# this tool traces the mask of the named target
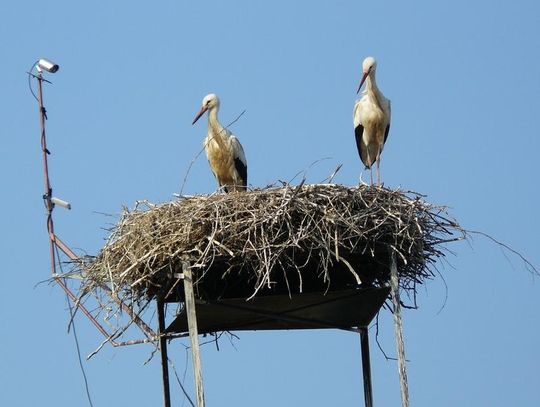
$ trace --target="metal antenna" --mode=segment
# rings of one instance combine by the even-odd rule
[[[28,73],[29,77],[36,78],[38,85],[38,93],[36,97],[31,88],[30,89],[38,101],[40,122],[41,138],[41,145],[43,161],[44,185],[44,193],[43,198],[46,210],[47,222],[47,228],[50,250],[51,271],[54,280],[66,293],[69,297],[76,305],[76,307],[82,311],[105,338],[110,343],[115,347],[151,342],[156,339],[156,334],[140,317],[132,308],[111,294],[111,289],[104,285],[100,287],[109,295],[109,297],[114,301],[131,317],[133,322],[142,330],[146,337],[145,339],[135,340],[120,342],[115,341],[117,332],[110,333],[103,327],[86,307],[78,301],[81,300],[73,293],[67,285],[64,278],[56,273],[56,247],[72,261],[78,263],[82,261],[54,232],[54,224],[52,214],[55,205],[59,205],[69,210],[71,207],[70,203],[63,200],[52,196],[52,189],[49,177],[48,158],[51,152],[47,149],[46,138],[46,126],[47,114],[43,100],[43,82],[52,83],[43,77],[43,70],[52,73],[57,72],[59,68],[57,64],[49,60],[42,58],[36,62]],[[31,73],[35,67],[37,74]]]
[[[43,101],[43,81],[42,70],[38,68],[38,74],[35,76],[38,84],[38,98],[41,134],[41,145],[43,161],[44,177],[44,193],[43,197],[47,214],[47,228],[49,240],[51,265],[51,269],[54,275],[56,275],[56,263],[54,237],[54,225],[52,215],[54,205],[51,199],[52,197],[52,188],[50,183],[48,167],[48,155],[50,154],[46,144],[46,122],[47,116]]]

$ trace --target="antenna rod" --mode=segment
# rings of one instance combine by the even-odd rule
[[[43,101],[43,82],[51,83],[43,77],[43,70],[52,73],[57,72],[59,68],[57,64],[49,60],[42,58],[36,62],[28,74],[32,77],[36,78],[38,85],[38,90],[37,99],[39,106],[40,123],[41,133],[41,145],[43,161],[44,185],[45,191],[43,198],[47,214],[47,228],[50,247],[51,271],[54,279],[66,293],[75,304],[82,311],[113,346],[120,346],[131,345],[137,343],[145,343],[149,341],[155,340],[156,335],[150,327],[144,323],[138,314],[134,310],[119,299],[112,295],[110,290],[105,284],[101,287],[119,306],[129,314],[133,321],[145,334],[148,338],[141,340],[136,340],[121,342],[117,342],[113,339],[119,336],[118,331],[110,333],[102,326],[92,314],[79,300],[80,300],[69,288],[66,284],[65,279],[57,275],[56,270],[56,250],[57,248],[70,258],[72,261],[80,263],[81,259],[64,243],[55,235],[52,214],[55,204],[69,208],[70,204],[58,198],[53,198],[49,176],[48,161],[49,150],[47,149],[45,124],[47,116]],[[31,73],[35,66],[37,74]]]
[[[53,274],[56,274],[56,265],[54,239],[54,227],[52,215],[53,208],[54,206],[51,200],[52,194],[52,189],[50,184],[48,166],[48,154],[50,154],[47,148],[46,141],[45,120],[46,122],[46,110],[43,103],[43,97],[42,86],[43,78],[40,70],[36,76],[38,84],[38,98],[40,119],[41,137],[41,144],[43,160],[44,178],[44,184],[45,192],[43,196],[47,213],[47,227],[50,246],[51,270]]]

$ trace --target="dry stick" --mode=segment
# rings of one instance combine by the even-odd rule
[[[297,172],[286,184],[288,186],[301,174],[303,174],[303,178],[302,182],[305,182],[307,174],[308,171],[315,165],[323,161],[332,159],[332,157],[324,157],[319,159],[312,162],[308,167],[303,170]]]
[[[340,170],[342,168],[343,164],[339,164],[331,175],[326,179],[322,181],[331,184],[334,178]]]
[[[538,271],[534,265],[530,262],[519,252],[513,249],[509,246],[501,242],[489,235],[485,233],[480,231],[468,230],[463,230],[469,234],[477,234],[487,238],[501,247],[505,249],[518,256],[522,260],[526,267],[525,268],[534,275],[540,275],[539,271]]]
[[[189,396],[179,377],[174,364],[173,363],[171,359],[168,359],[169,363],[170,364],[172,368],[178,384],[180,387],[184,395],[187,399],[191,405],[193,407],[195,407],[195,405]]]
[[[408,407],[409,403],[408,384],[406,368],[405,352],[404,348],[403,331],[401,316],[401,312],[399,292],[399,280],[395,254],[395,252],[391,250],[391,293],[393,305],[393,311],[395,331],[396,341],[396,345],[398,360],[398,367],[400,379],[400,385],[402,405],[404,407]]]

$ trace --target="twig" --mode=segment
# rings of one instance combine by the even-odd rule
[[[479,231],[470,230],[466,230],[466,233],[471,234],[476,234],[484,237],[490,240],[505,249],[518,256],[522,260],[525,265],[525,268],[530,272],[535,275],[540,276],[539,272],[533,264],[524,257],[521,253],[507,245],[503,243],[486,233]]]

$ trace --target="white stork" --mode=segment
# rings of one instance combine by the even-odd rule
[[[219,185],[225,192],[236,191],[245,191],[247,184],[247,163],[244,151],[239,141],[229,130],[222,126],[218,120],[218,114],[220,103],[218,96],[214,94],[209,94],[202,100],[202,107],[195,117],[192,123],[193,125],[208,110],[208,133],[203,143],[211,169]]]
[[[364,59],[362,66],[363,74],[357,93],[359,92],[365,81],[367,86],[359,100],[355,103],[353,111],[353,121],[357,147],[361,159],[367,169],[370,169],[371,184],[373,184],[372,166],[376,161],[377,167],[377,176],[378,184],[381,184],[380,173],[380,157],[390,129],[391,111],[391,106],[390,102],[377,87],[375,79],[376,61],[373,57],[368,57]]]

